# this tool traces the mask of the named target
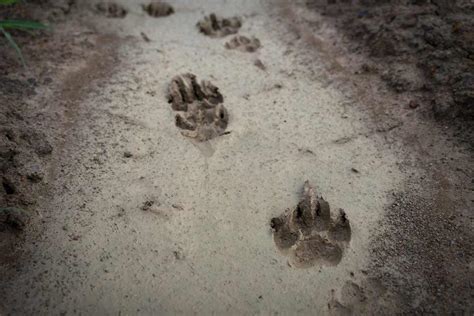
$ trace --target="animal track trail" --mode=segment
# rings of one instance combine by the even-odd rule
[[[203,80],[199,84],[194,74],[185,74],[176,76],[172,79],[168,89],[168,100],[171,105],[173,110],[181,112],[176,114],[175,119],[175,125],[184,131],[180,132],[185,136],[195,139],[202,142],[224,134],[228,124],[229,118],[227,110],[223,104],[223,97],[218,88],[208,81]]]
[[[333,266],[338,264],[342,259],[344,251],[348,244],[351,238],[351,229],[349,221],[344,211],[340,208],[335,219],[331,218],[331,213],[329,203],[325,201],[322,197],[318,197],[313,187],[306,181],[304,185],[302,197],[296,207],[292,210],[286,210],[283,214],[278,217],[272,218],[270,224],[273,231],[273,239],[278,250],[289,258],[289,265],[298,268],[305,268],[317,265],[324,265]]]
[[[245,52],[254,52],[261,47],[260,40],[254,37],[249,38],[244,36],[236,35],[229,42],[225,43],[225,47],[228,49],[234,49]]]
[[[241,20],[239,17],[224,18],[220,18],[215,15],[217,14],[211,13],[207,18],[207,16],[202,20],[197,23],[197,26],[200,31],[206,35],[212,37],[224,37],[231,34],[236,34],[241,26],[242,25]]]

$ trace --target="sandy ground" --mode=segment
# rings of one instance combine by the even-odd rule
[[[386,131],[374,132],[371,116],[357,107],[352,95],[328,75],[324,54],[314,54],[311,64],[294,42],[294,33],[282,25],[288,17],[270,1],[174,1],[175,14],[162,18],[151,18],[143,12],[138,1],[121,1],[129,11],[124,19],[107,19],[93,14],[87,20],[100,34],[94,54],[64,73],[62,84],[55,92],[34,96],[29,102],[53,100],[45,111],[54,110],[58,103],[67,105],[59,128],[65,133],[55,142],[54,159],[45,178],[51,189],[38,199],[38,208],[45,230],[24,244],[27,264],[16,267],[15,275],[2,283],[0,304],[6,314],[90,314],[103,315],[200,313],[205,314],[326,314],[335,294],[346,284],[365,284],[371,264],[371,241],[395,192],[406,191],[409,179],[418,176],[417,168],[400,168],[399,145],[387,144]],[[286,258],[275,249],[269,221],[297,203],[305,180],[311,181],[333,209],[344,208],[351,223],[352,238],[339,265],[296,269],[288,266]],[[189,72],[218,86],[230,115],[229,134],[201,143],[185,138],[174,124],[174,114],[167,100],[167,86],[173,76]],[[263,47],[253,53],[225,49],[224,45],[230,38],[211,38],[199,33],[195,23],[211,11],[223,16],[241,16],[244,22],[238,34],[258,37]],[[404,304],[393,292],[382,307],[394,313]],[[384,295],[385,291],[373,286],[365,295],[375,297]],[[257,57],[265,66],[264,70],[253,65]],[[140,38],[141,31],[149,38],[149,42]],[[152,207],[142,210],[147,201]]]

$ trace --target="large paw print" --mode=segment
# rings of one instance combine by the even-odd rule
[[[180,75],[173,78],[168,90],[168,99],[172,106],[173,110],[182,112],[175,115],[175,123],[177,127],[183,130],[182,135],[193,138],[199,141],[205,141],[224,134],[229,120],[228,113],[223,104],[223,97],[218,88],[208,81],[203,80],[199,85],[196,79],[196,75],[189,74]]]
[[[330,206],[322,197],[318,197],[313,187],[306,180],[304,187],[302,198],[294,210],[287,210],[280,216],[272,219],[270,223],[273,231],[273,236],[275,244],[281,253],[289,257],[289,265],[293,267],[302,268],[310,267],[318,264],[331,266],[336,265],[341,261],[344,251],[351,238],[351,229],[345,212],[340,208],[336,218],[331,218]]]
[[[221,18],[217,17],[213,12],[208,18],[207,16],[202,20],[197,23],[197,26],[200,31],[206,35],[213,37],[223,37],[228,35],[237,33],[241,26],[241,22],[240,18],[236,17],[226,18]]]

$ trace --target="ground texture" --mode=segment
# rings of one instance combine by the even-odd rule
[[[473,307],[472,152],[472,5],[459,1],[359,1],[358,5],[342,1],[223,1],[212,0],[163,2],[38,0],[0,9],[0,18],[30,18],[51,24],[51,30],[35,34],[11,32],[25,54],[27,69],[20,65],[14,50],[2,39],[0,45],[0,314],[98,314],[102,315],[175,313],[306,314],[473,314]]]

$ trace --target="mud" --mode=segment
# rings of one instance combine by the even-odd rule
[[[0,176],[2,180],[2,185],[0,195],[0,205],[12,206],[17,205],[26,206],[33,202],[29,192],[32,185],[36,184],[41,182],[44,176],[44,162],[49,160],[50,156],[53,152],[53,148],[44,132],[35,128],[30,127],[20,114],[16,113],[17,117],[8,115],[16,112],[8,112],[10,96],[5,95],[1,98],[6,101],[4,110],[7,110],[5,117],[0,116],[0,122],[4,125],[0,130]]]
[[[42,219],[38,206],[45,195],[53,178],[49,172],[50,165],[58,153],[56,142],[62,136],[58,124],[64,117],[65,106],[69,102],[63,96],[54,101],[48,99],[53,91],[64,78],[63,74],[69,69],[73,69],[96,52],[94,48],[96,37],[84,24],[76,22],[77,16],[73,18],[74,22],[66,20],[69,15],[74,15],[77,8],[75,1],[65,0],[63,1],[34,1],[9,7],[0,6],[0,17],[14,19],[28,19],[50,23],[55,22],[55,29],[46,32],[14,33],[15,40],[21,48],[28,68],[23,69],[19,63],[14,51],[5,41],[0,41],[2,56],[0,60],[0,102],[2,106],[0,110],[0,207],[3,213],[1,217],[4,224],[1,237],[0,256],[1,276],[4,277],[8,267],[23,255],[20,246],[26,237],[33,239],[43,230]],[[85,14],[93,14],[90,9],[93,5],[84,5]],[[84,76],[89,83],[94,76]],[[52,103],[55,110],[51,111]],[[72,28],[75,33],[71,36]]]
[[[244,36],[236,35],[238,36],[235,36],[229,41],[225,43],[225,47],[228,49],[234,49],[245,52],[254,52],[261,47],[260,41],[257,38],[253,37],[249,38]]]
[[[23,239],[23,232],[27,227],[31,219],[31,215],[25,210],[13,207],[1,207],[0,210],[0,268],[4,268],[8,264],[15,260],[19,251],[19,247]]]
[[[183,113],[176,114],[175,119],[175,123],[177,127],[183,130],[181,134],[199,141],[205,141],[224,134],[229,121],[229,116],[227,111],[223,104],[224,99],[218,88],[208,81],[204,80],[198,83],[195,75],[189,73],[174,77],[171,82],[168,89],[168,102],[171,103],[172,109]]]
[[[12,229],[19,230],[23,230],[28,223],[29,217],[27,212],[18,208],[9,207],[5,208],[0,208],[0,231],[5,231],[5,225]]]
[[[155,1],[143,6],[142,5],[144,11],[145,10],[148,14],[149,15],[153,17],[163,17],[168,16],[174,13],[174,8],[169,4],[165,2],[159,1]]]
[[[0,268],[4,269],[5,266],[17,259],[19,247],[23,239],[23,231],[28,228],[32,215],[29,211],[16,207],[0,207]]]
[[[176,1],[177,14],[169,19],[152,19],[141,10],[139,1],[127,2],[131,10],[126,19],[108,19],[92,11],[93,2],[54,1],[63,8],[51,33],[17,36],[32,72],[20,71],[14,52],[0,40],[0,123],[8,128],[0,134],[1,207],[18,207],[34,220],[0,215],[0,314],[327,314],[470,314],[472,310],[471,288],[472,242],[466,230],[472,220],[470,201],[472,171],[465,153],[435,127],[415,118],[427,109],[427,103],[418,98],[426,83],[418,68],[355,60],[337,44],[340,32],[312,35],[309,31],[321,21],[312,19],[307,8],[290,18],[279,13],[280,3],[248,0],[228,1],[217,9],[213,1]],[[255,33],[264,44],[256,55],[232,53],[222,48],[224,41],[196,36],[195,23],[204,13],[219,9],[221,15],[246,17],[244,31]],[[189,71],[210,79],[225,92],[225,106],[231,105],[232,133],[215,125],[211,134],[230,134],[210,142],[190,142],[176,131],[167,96],[179,115],[181,128],[196,128],[195,123],[217,115],[206,108],[223,106],[224,97],[214,84],[196,81],[192,75],[177,76],[173,97],[165,91],[171,77]],[[332,213],[324,201],[308,188],[295,209],[275,218],[281,211],[301,198],[295,189],[306,179],[318,179],[318,187],[333,205],[347,210]],[[49,22],[52,1],[27,1]],[[295,33],[292,28],[300,16],[309,24]],[[403,115],[391,118],[386,107],[397,108]],[[466,98],[466,86],[459,85],[457,98]],[[347,87],[351,79],[360,87],[357,94]],[[417,176],[416,184],[408,187],[402,180]],[[268,233],[268,219],[273,217],[272,226],[280,230]],[[438,176],[418,175],[425,167]],[[378,38],[374,50],[382,50],[383,37]],[[389,92],[375,88],[386,83]],[[383,207],[392,200],[399,205]],[[455,95],[441,94],[447,101]],[[434,187],[433,182],[449,189]]]
[[[307,268],[318,264],[331,266],[336,265],[342,260],[343,252],[350,241],[351,237],[351,228],[345,212],[341,209],[335,219],[332,219],[329,204],[321,197],[317,196],[314,188],[306,181],[304,185],[302,197],[295,209],[286,211],[280,217],[272,218],[270,223],[273,233],[274,241],[277,248],[281,253],[289,257],[288,265],[298,268]]]
[[[364,276],[377,279],[386,291],[383,301],[374,302],[367,310],[378,310],[398,314],[446,314],[450,313],[469,314],[473,309],[468,293],[472,279],[469,275],[472,253],[472,216],[466,213],[466,209],[472,209],[472,187],[470,179],[472,168],[467,166],[472,160],[472,137],[464,133],[469,126],[460,120],[445,120],[441,122],[433,120],[433,98],[442,103],[446,102],[453,96],[442,91],[433,94],[424,88],[429,82],[420,67],[412,67],[417,55],[401,55],[397,52],[381,57],[368,51],[371,47],[363,45],[364,30],[353,26],[360,20],[371,22],[362,16],[368,12],[361,11],[361,18],[355,15],[344,30],[336,22],[351,5],[344,3],[308,8],[308,3],[301,1],[299,5],[289,4],[285,13],[294,32],[300,46],[327,61],[326,66],[329,76],[328,85],[334,85],[338,78],[344,80],[346,84],[337,83],[338,87],[344,89],[357,100],[352,104],[370,115],[374,133],[382,137],[388,146],[396,151],[401,171],[411,180],[401,185],[403,189],[387,196],[397,205],[389,205],[384,209],[385,216],[371,227],[371,263],[357,283],[363,288],[369,301],[371,296],[362,283]],[[376,12],[381,2],[357,2],[369,7],[369,11]],[[349,144],[358,138],[345,137],[335,140],[339,144]],[[360,32],[358,41],[349,37],[347,32]],[[364,176],[364,171],[357,166],[357,176]],[[345,312],[351,306],[338,302]],[[336,11],[332,13],[325,10],[330,7]],[[407,5],[412,10],[419,6]],[[398,11],[392,13],[398,20]],[[403,197],[403,203],[398,197],[400,193]],[[383,35],[383,24],[379,29]],[[381,46],[375,45],[374,52]],[[398,30],[399,35],[405,32]]]
[[[371,268],[373,275],[378,278],[384,280],[385,286],[398,295],[402,301],[409,302],[404,306],[405,312],[426,313],[437,313],[446,314],[453,311],[462,314],[471,310],[466,302],[470,300],[472,292],[472,284],[474,280],[470,271],[471,260],[474,254],[474,235],[463,228],[456,221],[469,221],[470,215],[456,214],[456,207],[445,188],[440,189],[434,198],[424,196],[410,183],[406,185],[413,190],[393,193],[393,201],[387,208],[387,216],[384,220],[384,230],[378,230],[371,245],[371,252],[374,259]]]
[[[241,19],[238,17],[222,18],[218,17],[215,13],[212,13],[208,16],[204,17],[204,19],[198,22],[197,26],[200,32],[208,36],[213,37],[225,37],[225,36],[237,33],[242,25]]]
[[[362,277],[362,282],[358,283],[353,280],[349,280],[344,283],[341,289],[332,291],[330,300],[328,303],[328,314],[336,316],[345,315],[376,315],[388,313],[392,315],[400,315],[402,310],[397,308],[400,304],[384,287],[378,279]]]
[[[474,53],[473,39],[474,29],[474,3],[467,1],[366,1],[352,2],[312,0],[307,2],[307,8],[320,12],[324,18],[324,23],[333,25],[345,35],[344,42],[351,52],[367,55],[375,65],[379,65],[378,76],[398,93],[405,94],[416,91],[419,95],[418,100],[428,104],[437,119],[447,119],[458,118],[474,120],[474,111],[471,106],[474,101],[473,85],[474,81],[474,63],[472,57]]]
[[[127,10],[121,5],[117,3],[113,2],[101,2],[97,4],[96,3],[96,8],[97,12],[109,18],[124,18],[127,14]]]

